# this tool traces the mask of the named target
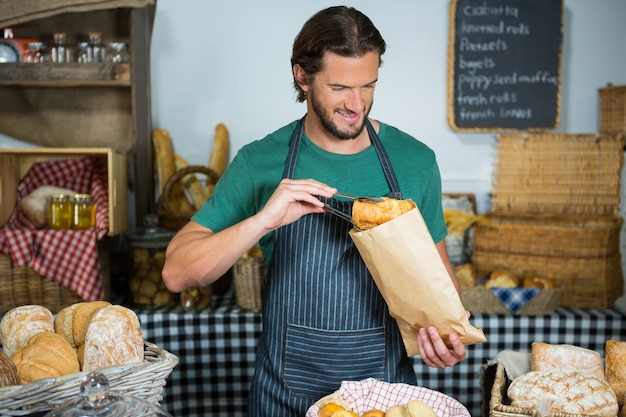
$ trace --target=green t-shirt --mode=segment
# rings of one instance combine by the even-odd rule
[[[215,187],[214,194],[194,216],[192,220],[216,232],[235,224],[253,215],[263,207],[281,181],[292,134],[296,125],[295,121],[261,139],[245,145],[237,154]],[[379,136],[390,159],[404,199],[411,199],[418,205],[434,241],[438,242],[447,236],[441,203],[441,183],[439,170],[433,151],[421,142],[394,127],[380,123]],[[337,188],[341,192],[360,195],[387,195],[390,191],[376,152],[372,146],[356,154],[346,155],[327,152],[313,143],[303,134],[295,171],[294,180],[311,178]],[[269,263],[273,254],[273,231],[260,240],[265,259]]]

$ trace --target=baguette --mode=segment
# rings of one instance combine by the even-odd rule
[[[175,159],[172,141],[168,131],[164,129],[155,129],[152,134],[152,138],[154,150],[154,163],[158,185],[159,194],[163,192],[166,183],[176,170]]]
[[[229,150],[230,146],[229,139],[229,133],[225,125],[221,123],[216,124],[213,144],[209,159],[208,167],[212,169],[221,177],[226,169],[229,159]]]

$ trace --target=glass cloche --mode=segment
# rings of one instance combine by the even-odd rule
[[[126,417],[130,416],[137,417],[173,417],[169,413],[160,407],[147,401],[131,396],[115,394],[109,394],[109,383],[107,379],[103,374],[96,372],[91,372],[84,377],[80,385],[80,395],[79,399],[68,403],[45,414],[44,417]]]

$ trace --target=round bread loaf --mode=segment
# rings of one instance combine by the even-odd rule
[[[80,370],[76,352],[68,342],[60,335],[52,331],[45,331],[35,335],[28,340],[25,345],[11,356],[11,360],[15,363],[20,380],[24,384],[43,378],[54,378],[73,373],[79,372]]]
[[[385,417],[409,417],[408,411],[406,407],[398,405],[396,405],[388,408],[385,413]]]
[[[32,336],[45,331],[54,332],[54,325],[51,311],[45,307],[38,305],[26,305],[16,307],[7,312],[2,318],[0,325],[0,336],[4,353],[10,357],[22,347]]]
[[[414,399],[415,400],[410,400],[407,404],[408,413],[410,417],[437,417],[437,415],[433,409],[427,404],[420,400]]]
[[[501,270],[495,270],[490,274],[489,278],[485,283],[485,287],[490,288],[517,288],[517,281],[515,277],[507,271]]]
[[[85,338],[82,371],[94,371],[108,366],[138,363],[142,363],[144,359],[144,348],[143,339],[138,318],[134,310],[118,305],[111,305],[99,310],[92,318],[89,324]]]

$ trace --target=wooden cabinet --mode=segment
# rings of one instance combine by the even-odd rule
[[[40,0],[28,3],[33,9],[17,10],[25,6],[0,1],[0,28],[12,27],[16,37],[34,37],[49,41],[54,32],[67,32],[70,43],[85,39],[89,32],[101,32],[104,42],[116,40],[128,42],[131,59],[129,64],[98,63],[88,64],[69,63],[55,64],[0,63],[0,133],[25,141],[48,147],[105,147],[128,154],[128,187],[131,192],[130,205],[134,205],[134,220],[140,224],[145,215],[154,211],[154,185],[152,164],[149,52],[156,0],[132,0],[86,1],[79,5],[69,0]]]

